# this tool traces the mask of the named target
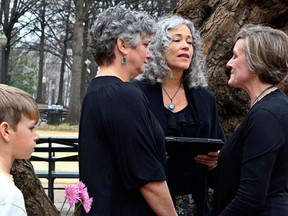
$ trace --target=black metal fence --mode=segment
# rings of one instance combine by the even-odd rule
[[[35,152],[42,154],[33,154],[30,160],[33,161],[43,162],[47,162],[47,165],[45,169],[36,169],[35,172],[39,178],[46,178],[48,181],[48,196],[54,203],[54,189],[64,189],[62,188],[58,188],[54,187],[54,182],[56,178],[79,178],[79,172],[75,170],[70,170],[56,169],[56,162],[78,162],[78,137],[41,137],[37,142]]]

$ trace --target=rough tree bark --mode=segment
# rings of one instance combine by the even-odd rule
[[[29,160],[16,160],[13,165],[11,172],[13,176],[15,184],[22,192],[25,200],[25,204],[28,216],[56,216],[60,214],[57,209],[47,196],[44,190],[40,181],[35,174],[33,166]]]
[[[229,138],[239,123],[246,114],[249,109],[248,104],[248,98],[244,91],[237,89],[228,87],[227,83],[226,66],[227,61],[231,58],[234,41],[234,37],[242,26],[249,23],[256,24],[266,24],[282,30],[288,33],[288,0],[272,0],[270,1],[262,0],[182,0],[177,6],[173,12],[184,17],[190,18],[201,32],[205,43],[205,51],[207,55],[207,61],[209,80],[209,87],[215,94],[217,100],[220,117],[225,131]],[[288,94],[288,78],[279,86]]]

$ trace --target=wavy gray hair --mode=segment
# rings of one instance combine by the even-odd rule
[[[203,43],[199,32],[195,28],[193,23],[190,20],[174,15],[171,16],[167,16],[160,19],[157,24],[157,29],[156,33],[151,42],[149,46],[151,52],[153,56],[150,60],[142,77],[146,79],[149,83],[153,84],[158,83],[163,83],[167,76],[173,76],[172,72],[168,65],[164,55],[164,52],[170,47],[172,40],[172,36],[169,30],[177,28],[181,25],[186,25],[190,30],[192,35],[193,41],[193,50],[194,48],[192,59],[188,69],[184,70],[184,73],[182,78],[183,82],[190,88],[200,86],[207,87],[207,75],[205,74],[206,66],[205,61],[205,57],[203,54]]]
[[[151,16],[144,12],[133,11],[119,6],[114,6],[116,7],[111,7],[100,13],[90,29],[88,34],[89,40],[88,45],[94,59],[98,65],[110,65],[115,58],[114,50],[117,38],[120,38],[127,42],[132,48],[136,47],[140,41],[140,37],[146,37],[151,36],[156,32],[155,25],[155,21]]]

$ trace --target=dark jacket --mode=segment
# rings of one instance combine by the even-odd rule
[[[218,117],[215,99],[214,95],[206,88],[201,87],[189,89],[188,87],[184,87],[188,102],[188,107],[192,115],[192,124],[189,129],[189,134],[183,132],[183,136],[186,136],[200,138],[216,138],[225,141],[226,139]],[[188,177],[183,175],[183,170],[181,169],[172,170],[173,164],[168,162],[168,184],[172,195],[180,195],[192,193],[194,199],[197,207],[198,215],[206,215],[209,211],[208,203],[207,168],[208,167],[194,163],[195,168],[191,174],[190,172]],[[167,109],[163,105],[162,89],[160,84],[151,85],[145,81],[133,80],[132,83],[139,87],[143,92],[147,98],[149,103],[149,107],[160,123],[166,136],[170,135],[168,133],[165,113]]]

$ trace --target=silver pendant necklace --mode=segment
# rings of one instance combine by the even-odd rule
[[[275,86],[273,85],[270,86],[265,89],[259,94],[251,105],[251,108],[260,100],[264,97],[266,92],[270,89],[271,89]]]
[[[173,102],[173,100],[177,94],[181,87],[181,83],[178,88],[172,97],[170,97],[170,96],[166,90],[162,85],[162,87],[164,91],[170,100],[170,103],[168,105],[168,109],[172,111],[173,109],[174,111],[175,105]]]

